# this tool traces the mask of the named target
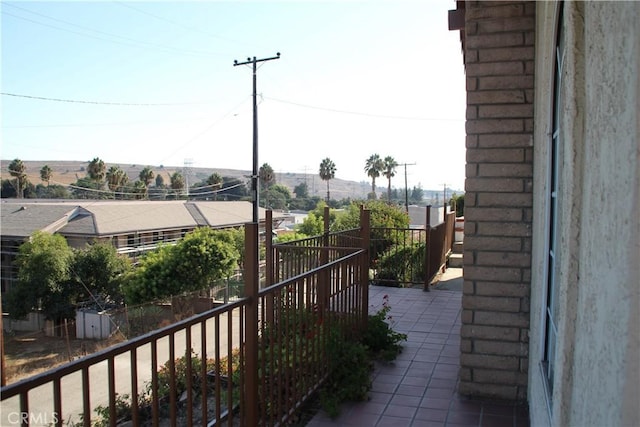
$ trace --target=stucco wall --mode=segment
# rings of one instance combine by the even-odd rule
[[[548,415],[546,396],[540,372],[543,294],[542,290],[545,279],[545,224],[547,207],[545,197],[548,183],[550,112],[552,97],[551,80],[557,4],[544,2],[537,5],[536,89],[534,180],[534,222],[529,399],[533,425],[640,425],[640,407],[637,403],[640,380],[638,351],[640,332],[638,328],[640,250],[638,229],[639,145],[639,110],[640,4],[632,2],[566,2],[563,29],[567,42],[565,62],[562,110],[562,141],[560,184],[560,247],[558,275],[560,318],[551,420]]]

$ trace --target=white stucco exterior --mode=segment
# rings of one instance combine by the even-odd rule
[[[532,425],[574,426],[637,425],[640,421],[639,387],[640,383],[640,237],[639,232],[640,134],[640,2],[538,2],[536,17],[536,57],[534,153],[534,208],[529,375],[529,400]],[[564,7],[561,26],[566,45],[560,95],[560,123],[562,146],[559,156],[559,249],[556,272],[558,291],[558,335],[553,383],[553,396],[549,399],[540,366],[543,354],[545,292],[547,272],[546,262],[549,208],[547,197],[550,173],[550,139],[552,118],[555,45],[560,7]]]

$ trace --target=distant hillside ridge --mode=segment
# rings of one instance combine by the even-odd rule
[[[29,181],[34,185],[43,183],[40,177],[40,170],[46,164],[53,170],[51,184],[69,185],[74,183],[79,179],[87,176],[86,169],[90,161],[41,161],[23,160]],[[293,189],[301,183],[306,182],[311,196],[317,196],[322,198],[326,197],[326,182],[322,181],[318,174],[309,174],[285,172],[281,173],[276,172],[276,183],[284,185],[293,193]],[[330,192],[332,199],[364,199],[371,189],[371,183],[367,181],[356,182],[335,178],[330,181]],[[111,166],[118,166],[125,171],[131,181],[138,180],[140,171],[145,167],[150,166],[155,175],[162,175],[166,184],[170,183],[170,176],[175,172],[179,172],[185,175],[185,168],[181,166],[157,166],[142,164],[105,163],[107,171]],[[244,170],[212,168],[189,167],[188,180],[190,186],[197,182],[204,180],[212,174],[217,173],[224,177],[230,177],[248,181],[252,171]],[[9,179],[8,167],[12,160],[2,159],[0,163],[0,178]]]

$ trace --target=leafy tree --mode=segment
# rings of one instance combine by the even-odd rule
[[[293,190],[294,195],[295,194],[296,198],[304,199],[309,197],[309,191],[308,186],[306,182],[301,182],[301,183],[295,186]]]
[[[123,276],[132,269],[131,261],[126,257],[118,254],[116,248],[109,243],[97,243],[90,246],[85,250],[75,250],[72,266],[73,278],[80,293],[85,301],[99,296],[102,301],[118,304],[122,304],[124,300],[120,287]]]
[[[155,175],[151,167],[147,166],[143,168],[139,174],[139,180],[144,184],[145,190],[145,197],[148,196],[148,189],[150,185],[153,180]]]
[[[224,196],[225,200],[231,199],[232,200],[244,200],[248,199],[249,195],[247,184],[239,179],[234,177],[223,177],[223,181],[222,190],[219,194]]]
[[[68,245],[65,238],[61,236],[38,231],[31,236],[30,240],[21,245],[15,261],[18,268],[18,283],[8,291],[6,308],[9,312],[12,318],[23,318],[31,311],[41,309],[47,319],[70,318],[74,317],[73,308],[71,302],[73,290],[69,285],[70,271],[70,266],[73,256],[73,251]]]
[[[174,194],[176,199],[180,198],[179,197],[180,192],[184,189],[185,185],[185,179],[183,175],[179,172],[175,171],[170,177],[170,186],[173,191],[174,189]]]
[[[165,186],[164,178],[161,174],[157,174],[155,180],[155,186],[159,188],[164,188]]]
[[[260,187],[261,189],[266,190],[273,184],[275,184],[276,179],[275,177],[275,173],[272,167],[268,163],[264,163],[259,169]]]
[[[371,237],[370,258],[373,266],[377,261],[378,257],[394,244],[397,243],[395,237],[400,238],[401,234],[390,235],[384,229],[405,229],[409,227],[409,218],[405,210],[396,205],[392,205],[378,200],[371,200],[364,203],[364,207],[370,211],[370,225],[372,229]],[[332,230],[338,231],[356,228],[360,226],[360,210],[361,204],[356,203],[352,203],[346,210],[339,214],[331,227]]]
[[[384,165],[383,175],[388,179],[388,183],[387,198],[388,202],[391,203],[391,178],[395,176],[396,168],[398,165],[397,161],[391,156],[386,156],[383,161]]]
[[[269,208],[276,209],[287,209],[288,206],[291,199],[291,194],[289,190],[286,186],[279,184],[275,184],[267,190],[265,192],[263,200],[264,206]]]
[[[367,174],[372,180],[372,189],[373,199],[377,198],[376,193],[376,187],[375,182],[376,180],[384,169],[384,163],[378,154],[373,154],[367,159],[366,164],[364,169]]]
[[[234,236],[223,231],[218,231],[203,227],[190,232],[175,246],[162,246],[142,257],[137,268],[127,275],[122,287],[127,304],[137,304],[182,293],[208,288],[215,280],[229,276],[237,266],[240,256],[235,246]]]
[[[311,197],[308,190],[308,186],[306,182],[302,182],[295,187],[293,191],[296,197],[291,199],[289,203],[289,208],[295,210],[300,210],[309,211],[314,209],[320,201],[322,199],[320,197],[316,196]],[[334,201],[329,202],[333,203]]]
[[[39,183],[35,188],[35,195],[37,198],[48,199],[68,199],[72,198],[72,196],[65,186],[54,184],[45,186]]]
[[[410,201],[413,203],[419,203],[423,200],[424,194],[424,192],[420,185],[416,186],[414,186],[410,194]]]
[[[40,172],[40,176],[42,181],[46,182],[48,186],[52,177],[53,172],[51,168],[47,165],[45,165],[41,168]]]
[[[105,178],[106,170],[106,166],[104,162],[100,158],[96,157],[89,162],[87,169],[87,173],[90,179],[97,184],[101,184],[96,188],[102,188],[102,185]]]
[[[289,232],[281,234],[278,235],[274,242],[275,243],[284,243],[299,240],[305,239],[311,236],[305,234],[298,231],[294,231],[296,232]]]
[[[318,216],[315,212],[309,212],[309,213],[302,223],[296,226],[296,232],[309,236],[316,236],[321,235],[324,231],[324,220],[322,215]]]
[[[84,177],[79,179],[71,186],[71,192],[74,198],[81,199],[105,199],[109,197],[102,189],[103,184],[95,181],[88,177]]]
[[[409,218],[405,211],[397,206],[391,206],[381,201],[377,200],[375,201],[368,201],[364,203],[353,202],[345,211],[337,215],[335,222],[331,225],[331,230],[338,231],[356,228],[360,226],[360,210],[361,206],[371,211],[371,228],[407,228],[409,225]]]
[[[327,198],[326,200],[329,204],[330,196],[329,185],[329,181],[335,177],[336,170],[336,166],[334,162],[329,158],[324,158],[320,164],[319,173],[321,179],[327,183]]]
[[[24,190],[28,181],[26,171],[26,167],[20,159],[16,158],[9,164],[8,169],[9,173],[14,179],[14,183],[16,190],[16,194],[18,198],[24,198]]]
[[[452,197],[452,202],[455,202],[456,216],[457,217],[465,216],[464,215],[464,194],[458,195],[454,193]]]
[[[317,204],[323,200],[318,196],[314,196],[309,198],[304,199],[292,198],[289,204],[289,208],[293,210],[298,210],[309,211],[314,209]],[[337,205],[337,200],[331,200],[330,203],[331,206]]]
[[[0,196],[2,198],[13,198],[17,197],[17,193],[15,183],[14,185],[14,180],[4,179],[1,181]]]

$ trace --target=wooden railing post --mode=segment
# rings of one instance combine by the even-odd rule
[[[266,211],[265,226],[265,247],[266,251],[265,256],[265,287],[270,286],[276,282],[275,277],[274,252],[273,247],[273,211],[270,209]],[[274,309],[273,311],[274,301],[273,295],[271,292],[266,299],[266,320],[269,324],[273,324],[273,317]]]
[[[245,223],[245,253],[244,276],[245,296],[248,300],[245,312],[246,316],[244,341],[245,349],[245,368],[244,372],[245,380],[245,415],[246,425],[253,426],[258,426],[258,403],[259,399],[258,386],[259,381],[258,374],[258,289],[259,285],[258,232],[258,223]]]
[[[360,216],[361,230],[361,247],[364,251],[364,255],[362,257],[360,278],[361,286],[361,301],[362,331],[366,331],[368,320],[369,290],[369,274],[371,233],[370,220],[370,211],[363,208],[361,208]]]
[[[431,205],[426,205],[426,219],[425,228],[426,232],[425,253],[425,266],[424,291],[430,291],[429,284],[430,286],[430,264],[431,244],[432,246],[431,237]]]
[[[330,278],[328,269],[323,269],[319,275],[318,298],[319,312],[321,319],[324,318],[325,312],[328,308],[330,296]],[[324,227],[322,239],[322,247],[320,251],[320,265],[326,265],[329,261],[329,237],[330,215],[330,208],[325,205],[323,213]]]
[[[265,257],[265,264],[266,262],[265,271],[265,287],[271,286],[274,282],[273,250],[273,213],[271,209],[265,211],[265,250],[266,248]]]

